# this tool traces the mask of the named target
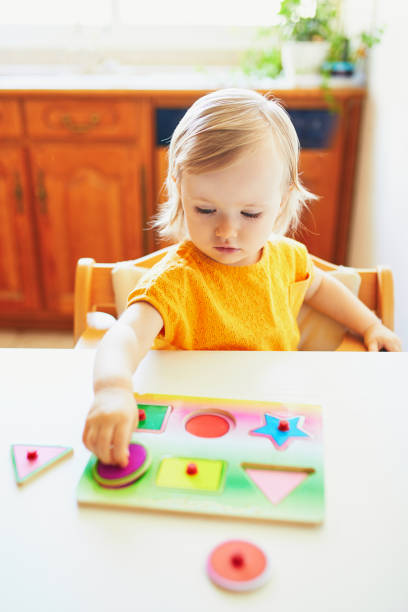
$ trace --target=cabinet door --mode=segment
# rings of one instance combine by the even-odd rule
[[[326,150],[318,151],[306,150],[301,152],[299,167],[301,181],[306,188],[320,198],[308,204],[308,208],[304,210],[301,216],[301,222],[294,237],[301,242],[305,243],[310,253],[327,260],[333,261],[335,257],[337,219],[338,213],[339,170],[340,164],[337,151]]]
[[[37,274],[37,258],[35,253],[29,204],[28,183],[26,175],[23,152],[17,145],[9,146],[2,144],[0,151],[0,312],[13,314],[39,307],[40,303]]]
[[[78,146],[71,144],[34,144],[31,151],[36,215],[39,233],[46,302],[49,309],[62,314],[72,314],[75,266],[79,257],[92,257],[98,262],[111,262],[135,258],[143,254],[143,228],[146,219],[145,184],[145,170],[141,160],[140,149],[134,145],[97,143]]]

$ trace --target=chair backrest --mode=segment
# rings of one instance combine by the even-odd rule
[[[101,311],[116,315],[115,297],[112,282],[112,273],[115,263],[97,263],[91,258],[81,258],[77,264],[75,282],[74,324],[74,342],[76,343],[87,327],[87,316],[89,312]],[[388,328],[393,329],[394,325],[394,299],[393,278],[391,269],[384,266],[378,266],[374,268],[355,268],[361,278],[361,283],[359,291],[359,297],[382,321]],[[167,252],[168,248],[165,248],[131,262],[135,265],[144,268],[150,268],[158,262]],[[312,256],[315,265],[323,270],[329,271],[338,269],[338,266],[314,256]]]

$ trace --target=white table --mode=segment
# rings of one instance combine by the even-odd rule
[[[324,411],[326,519],[322,527],[303,527],[160,513],[138,512],[77,507],[75,490],[89,455],[81,441],[82,427],[91,399],[92,351],[17,349],[2,349],[0,353],[1,421],[0,425],[2,494],[0,531],[0,609],[9,612],[83,612],[140,611],[209,612],[237,610],[339,612],[407,612],[408,606],[408,354],[221,352],[149,352],[134,380],[137,391],[285,401],[320,402]],[[211,585],[203,569],[208,552],[221,541],[233,538],[248,539],[263,546],[271,558],[272,579],[257,592],[232,595]],[[44,443],[74,446],[74,456],[19,489],[15,484],[10,457],[11,443]]]

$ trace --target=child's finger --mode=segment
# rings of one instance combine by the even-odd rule
[[[82,438],[84,444],[91,452],[95,452],[95,448],[97,439],[97,429],[92,425],[87,422],[85,426]]]
[[[388,340],[384,342],[384,349],[387,351],[394,352],[398,352],[402,351],[402,344],[398,341],[400,340]]]
[[[88,443],[89,437],[89,433],[91,428],[88,422],[89,421],[86,421],[82,435],[82,441],[84,445],[88,448],[89,448]]]
[[[138,426],[139,422],[139,411],[137,407],[136,408],[133,420],[132,421],[132,432],[136,430]]]
[[[113,442],[112,457],[114,462],[122,467],[126,467],[128,465],[129,457],[129,445],[132,433],[131,429],[131,423],[127,422],[116,426],[113,435]]]
[[[100,427],[98,431],[96,446],[96,453],[98,457],[103,463],[108,464],[112,464],[113,433],[114,429],[113,426],[109,425],[110,426]]]
[[[375,340],[370,340],[367,344],[367,348],[369,352],[378,352],[379,348],[378,342]]]

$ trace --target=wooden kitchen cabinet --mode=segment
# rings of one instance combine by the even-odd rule
[[[176,124],[189,106],[208,91],[177,90],[75,91],[0,91],[0,326],[58,328],[72,326],[75,262],[81,257],[92,257],[98,262],[134,259],[163,245],[147,224],[164,198],[163,184],[167,171],[167,145]],[[334,91],[338,112],[334,120],[321,90],[284,90],[271,92],[281,101],[291,115],[301,141],[300,171],[303,184],[320,197],[302,215],[302,224],[294,237],[307,244],[311,253],[340,264],[346,261],[361,113],[365,92],[362,88]],[[333,124],[326,142],[319,140],[327,122]],[[165,115],[173,117],[169,123]]]
[[[302,213],[299,226],[295,233],[295,238],[305,243],[311,253],[334,263],[342,257],[336,252],[336,236],[338,217],[338,196],[340,176],[340,165],[337,160],[338,152],[330,150],[303,150],[300,155],[299,166],[300,179],[308,190],[318,196],[318,200],[310,201]]]
[[[0,100],[0,205],[1,235],[0,324],[14,326],[68,327],[72,325],[75,268],[78,258],[89,256],[98,261],[114,261],[140,257],[154,246],[151,232],[144,229],[151,214],[152,188],[152,125],[149,101],[104,97],[99,94],[71,96],[65,92],[60,95],[28,94],[13,100]]]
[[[0,149],[0,303],[1,311],[16,313],[27,313],[40,307],[40,287],[38,281],[36,259],[36,251],[32,229],[32,220],[29,187],[23,150],[19,147],[14,145],[3,145]]]
[[[89,256],[98,261],[117,261],[134,258],[144,254],[142,228],[145,219],[141,191],[143,176],[143,167],[140,150],[136,146],[120,144],[86,144],[80,147],[73,144],[41,144],[30,146],[31,166],[35,197],[35,207],[46,308],[54,312],[67,315],[72,315],[74,281],[76,262],[80,257]]]

